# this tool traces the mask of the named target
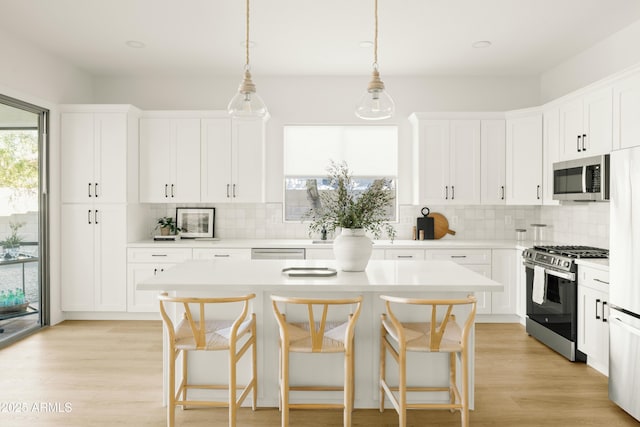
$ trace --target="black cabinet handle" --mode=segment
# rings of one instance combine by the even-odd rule
[[[226,193],[228,199],[230,196],[230,184],[227,184],[226,187]]]
[[[539,185],[537,185],[536,194],[537,194],[537,198],[539,201],[540,197],[540,190],[541,186]]]
[[[451,199],[454,200],[455,198],[455,188],[452,184],[451,188],[452,190],[452,195]]]
[[[94,212],[94,222],[96,225],[99,224],[98,219],[98,212],[100,211],[96,210]]]
[[[579,134],[577,137],[577,151],[580,152],[581,152],[580,143],[581,137]]]
[[[586,151],[586,140],[587,136],[588,135],[584,134],[582,136],[582,151]]]
[[[161,270],[160,268],[160,272],[164,272],[164,271],[163,267]]]
[[[468,256],[464,255],[452,255],[449,257],[454,258],[465,258]]]
[[[604,300],[602,303],[602,320],[603,322],[607,322],[608,320],[609,319],[605,318],[605,307],[607,304],[606,300],[605,302]]]
[[[92,224],[91,217],[91,210],[86,211],[88,212],[88,217],[87,215],[88,223],[88,224]]]
[[[598,314],[598,305],[601,301],[600,299],[596,299],[595,302],[595,319],[601,319],[601,318]]]
[[[233,184],[232,189],[232,193],[234,199],[236,196],[236,184]]]
[[[150,256],[155,257],[167,257],[167,254],[153,254]]]
[[[157,268],[155,268],[154,271],[154,276],[157,275]]]
[[[168,198],[168,184],[165,184],[165,198]]]
[[[214,257],[226,258],[230,257],[230,254],[214,254]]]
[[[94,186],[94,194],[97,199],[99,197],[98,190],[98,183],[95,183]]]
[[[93,184],[89,183],[88,184],[88,197],[92,197],[91,190],[91,185]]]
[[[445,199],[448,200],[448,186],[445,186]]]
[[[174,184],[171,184],[171,197],[174,198]]]
[[[412,259],[413,257],[413,255],[398,255],[397,258],[400,259]]]
[[[505,198],[505,187],[503,186],[501,186],[501,200],[504,200]]]

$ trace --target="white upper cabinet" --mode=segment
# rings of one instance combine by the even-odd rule
[[[62,153],[61,157],[62,183],[62,202],[67,203],[127,203],[128,178],[135,178],[135,174],[128,170],[128,161],[135,162],[137,143],[137,117],[129,106],[118,106],[100,111],[98,106],[63,106],[61,116],[61,137]],[[133,147],[133,153],[130,157],[130,147]]]
[[[265,188],[264,170],[265,149],[264,145],[265,135],[265,121],[261,119],[246,119],[213,118],[202,120],[202,187],[201,202],[224,202],[258,203],[264,201]]]
[[[142,117],[140,121],[140,202],[175,203],[196,202],[200,201],[200,118],[146,117]]]
[[[640,73],[639,71],[613,84],[613,149],[621,149],[628,148],[640,145]]]
[[[507,204],[514,205],[540,205],[542,200],[542,115],[539,111],[525,115],[506,119],[506,184]]]
[[[542,167],[543,175],[542,179],[543,187],[543,205],[558,205],[559,201],[553,199],[553,163],[559,160],[560,131],[559,126],[559,109],[556,107],[544,111],[543,116],[543,158]]]
[[[499,119],[494,120],[481,120],[481,204],[498,205],[505,204],[506,196],[505,170],[506,164],[506,143],[505,120]]]
[[[480,204],[480,120],[427,120],[417,119],[414,114],[411,119],[414,126],[414,162],[414,172],[417,176],[416,203],[421,204]]]
[[[568,101],[560,105],[560,160],[567,160],[607,153],[611,151],[613,130],[613,96],[611,87],[606,87],[588,93],[580,97]]]

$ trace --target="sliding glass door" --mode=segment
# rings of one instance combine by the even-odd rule
[[[47,238],[48,234],[47,219],[47,140],[48,110],[15,99],[0,95],[0,347],[5,346],[25,335],[37,330],[48,323],[48,287]]]

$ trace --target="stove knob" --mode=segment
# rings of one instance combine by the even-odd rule
[[[564,263],[564,267],[569,267],[570,265],[570,261],[565,261]]]

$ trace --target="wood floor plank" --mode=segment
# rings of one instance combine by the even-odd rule
[[[0,427],[44,426],[49,427],[122,426],[165,427],[165,408],[161,406],[162,380],[162,322],[134,321],[68,321],[44,330],[0,351]],[[522,326],[515,324],[477,324],[476,331],[476,408],[470,415],[471,426],[501,426],[538,427],[640,426],[638,422],[607,399],[607,378],[583,363],[571,363],[526,334]],[[176,412],[177,426],[227,426],[227,409],[190,409]],[[342,412],[338,410],[294,411],[290,415],[290,426],[318,427],[342,425]],[[409,426],[459,426],[459,415],[443,411],[409,411]],[[242,408],[238,414],[238,426],[280,426],[280,415],[277,409],[263,407],[253,413],[249,408]],[[358,410],[353,413],[353,426],[394,426],[398,425],[396,413],[388,408],[382,415],[376,410]]]

